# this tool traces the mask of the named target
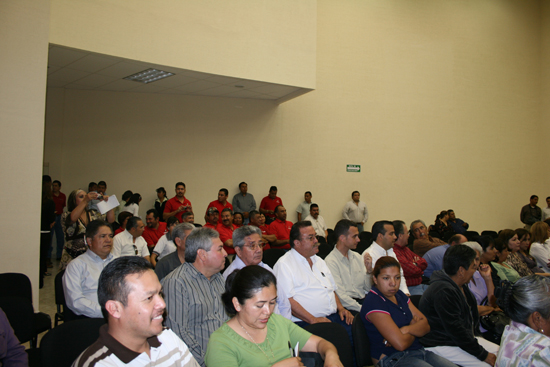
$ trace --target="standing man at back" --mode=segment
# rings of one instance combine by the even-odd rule
[[[310,191],[306,191],[304,195],[304,199],[305,199],[303,202],[299,204],[296,210],[298,218],[298,221],[306,220],[308,219],[304,219],[310,214],[310,208],[312,197],[312,195]]]
[[[538,202],[538,196],[532,195],[530,198],[530,203],[522,207],[520,217],[521,222],[525,224],[524,228],[529,230],[534,223],[542,220],[542,212],[541,208],[537,206]]]
[[[365,203],[360,201],[360,194],[358,191],[354,191],[351,196],[352,196],[352,200],[347,203],[344,208],[342,214],[343,218],[350,220],[356,224],[359,232],[360,233],[364,231],[364,225],[368,219],[368,211],[367,207]]]
[[[176,196],[167,201],[164,210],[163,217],[165,221],[172,216],[176,216],[179,222],[182,223],[182,214],[185,212],[192,212],[192,205],[190,201],[185,198],[186,188],[185,184],[182,182],[178,182],[175,186]]]
[[[213,207],[217,208],[220,215],[223,211],[223,210],[227,208],[233,211],[233,207],[232,204],[227,201],[228,195],[228,190],[224,188],[223,188],[219,190],[218,195],[218,199],[211,202],[209,204],[206,210],[205,215],[205,221],[208,214],[208,209],[212,207]],[[221,214],[218,221],[219,224],[222,223],[221,216]]]
[[[253,195],[247,192],[248,186],[246,182],[241,182],[239,185],[240,192],[233,196],[232,203],[234,212],[239,212],[243,214],[244,219],[243,224],[249,224],[249,216],[250,212],[256,210],[256,203]]]
[[[276,186],[271,186],[269,191],[269,195],[263,198],[260,205],[260,213],[264,214],[266,218],[266,224],[268,225],[276,219],[275,211],[275,207],[283,205],[282,199],[277,196],[278,190]]]

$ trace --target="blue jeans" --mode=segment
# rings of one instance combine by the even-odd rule
[[[379,361],[378,366],[381,367],[395,367],[399,366],[408,367],[457,367],[455,364],[436,354],[422,348],[417,350],[406,351],[395,353],[390,356],[386,356]]]
[[[413,295],[422,295],[424,292],[428,287],[428,285],[426,284],[420,284],[420,285],[408,287],[411,297]]]
[[[58,259],[62,257],[61,256],[65,241],[61,223],[61,215],[56,215],[56,218],[54,227],[52,227],[51,233],[52,243],[53,241],[54,234],[55,232],[55,236],[57,244],[56,252],[56,256]],[[49,248],[47,258],[51,258],[52,250],[52,249],[53,243],[51,247]]]

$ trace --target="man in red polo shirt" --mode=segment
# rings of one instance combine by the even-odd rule
[[[207,212],[209,208],[213,207],[217,208],[219,213],[222,213],[225,208],[230,208],[232,213],[233,209],[233,208],[232,204],[227,201],[228,195],[228,190],[224,188],[223,188],[219,190],[218,195],[218,199],[213,201],[208,205],[207,210]],[[218,223],[222,223],[222,222],[221,214],[218,221]],[[205,221],[206,219],[207,213],[205,213]]]
[[[281,198],[277,197],[278,190],[276,186],[271,186],[269,191],[269,195],[263,198],[260,205],[260,212],[266,216],[267,224],[270,224],[276,218],[275,211],[275,207],[284,205]]]
[[[275,221],[274,221],[269,225],[269,229],[271,233],[275,234],[277,240],[270,246],[273,248],[291,249],[291,247],[289,243],[290,231],[292,227],[293,223],[286,220],[287,216],[286,209],[282,205],[278,205],[274,210],[276,217]]]
[[[142,235],[143,239],[144,237],[151,254],[154,247],[157,243],[160,238],[167,232],[166,227],[167,226],[166,222],[160,222],[158,214],[155,209],[151,209],[147,211],[146,220],[146,226]]]
[[[275,235],[271,233],[269,227],[265,225],[265,216],[257,211],[254,210],[249,213],[249,218],[250,222],[249,224],[257,227],[261,229],[262,235],[262,241],[265,245],[264,246],[264,250],[271,248],[270,244],[274,243],[277,239]]]
[[[179,222],[182,223],[182,213],[192,211],[192,205],[190,201],[185,198],[186,187],[183,182],[177,182],[175,188],[176,196],[167,201],[166,204],[163,215],[165,221],[171,216],[176,216]]]
[[[217,208],[215,207],[210,207],[212,208],[207,209],[206,218],[206,223],[204,227],[210,228],[215,230],[217,225],[218,225],[219,212]]]
[[[233,224],[233,214],[231,209],[226,208],[222,210],[221,217],[221,223],[218,223],[216,230],[219,234],[224,248],[228,255],[234,255],[235,251],[233,245],[233,231],[235,230],[235,226]]]

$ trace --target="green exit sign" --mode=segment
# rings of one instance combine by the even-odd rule
[[[359,165],[354,165],[348,164],[346,168],[346,171],[349,172],[360,172],[361,170],[361,166]]]

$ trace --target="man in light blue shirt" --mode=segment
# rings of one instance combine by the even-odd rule
[[[458,234],[453,236],[449,240],[449,244],[438,246],[433,248],[424,254],[423,258],[427,261],[428,265],[424,272],[424,276],[430,278],[432,273],[437,270],[443,270],[443,258],[446,251],[449,247],[457,244],[461,244],[467,242],[467,239],[464,235]]]
[[[89,247],[86,252],[70,262],[63,276],[63,287],[67,306],[77,315],[83,315],[92,318],[103,318],[98,300],[97,290],[99,277],[104,267],[115,258],[111,253],[113,242],[113,234],[112,229],[108,223],[102,220],[94,220],[88,224],[86,231],[86,242]]]

